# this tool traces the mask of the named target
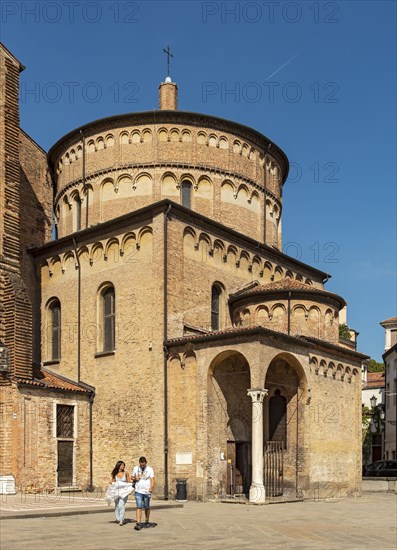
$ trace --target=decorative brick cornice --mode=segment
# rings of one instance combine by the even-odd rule
[[[88,183],[102,175],[105,176],[124,170],[135,170],[156,169],[173,170],[171,169],[194,171],[199,171],[205,173],[220,174],[226,178],[237,178],[242,182],[247,184],[262,192],[265,190],[264,186],[238,172],[231,171],[227,171],[217,167],[213,167],[199,164],[174,162],[170,163],[164,162],[161,163],[154,162],[150,163],[130,163],[116,164],[87,174],[84,181]],[[56,195],[54,202],[56,204],[63,195],[68,191],[73,188],[83,184],[83,179],[80,177],[65,185]],[[282,205],[280,198],[266,187],[266,194],[271,197],[279,206],[281,211]]]
[[[313,267],[293,258],[270,246],[257,241],[203,215],[182,206],[168,199],[165,199],[124,215],[68,235],[39,247],[34,247],[29,250],[34,257],[47,257],[55,254],[66,246],[73,247],[73,236],[82,244],[86,244],[92,240],[117,228],[124,228],[140,222],[150,223],[154,216],[166,211],[171,207],[171,211],[169,214],[189,225],[194,224],[198,227],[206,228],[214,234],[232,241],[239,243],[253,253],[263,254],[267,259],[281,262],[280,265],[291,267],[295,269],[299,268],[308,278],[313,276],[330,279],[330,275]]]
[[[178,338],[169,339],[164,344],[170,348],[179,346],[190,342],[194,344],[200,344],[219,340],[223,341],[238,338],[243,338],[248,339],[252,337],[259,340],[262,336],[276,338],[311,350],[315,349],[336,352],[341,357],[359,360],[367,359],[369,356],[336,345],[326,341],[302,336],[295,336],[289,335],[283,332],[276,331],[257,325],[253,325],[245,327],[236,327],[223,330],[210,332],[206,334],[194,335],[188,335]]]
[[[90,137],[103,130],[115,129],[133,125],[157,126],[163,124],[183,124],[191,127],[204,128],[209,128],[219,131],[227,132],[251,142],[260,148],[266,149],[271,144],[272,157],[273,155],[282,168],[283,184],[288,177],[289,165],[288,159],[284,152],[271,140],[259,132],[239,123],[213,116],[198,113],[182,111],[158,111],[154,110],[138,113],[130,113],[103,118],[91,122],[68,133],[54,144],[48,152],[49,163],[54,166],[55,158],[60,150],[81,139],[81,130],[86,138]]]

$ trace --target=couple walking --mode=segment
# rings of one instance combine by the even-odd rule
[[[116,520],[119,525],[124,525],[125,506],[128,499],[128,495],[132,492],[132,488],[135,487],[135,497],[137,509],[136,512],[136,523],[134,529],[139,531],[142,527],[141,521],[143,508],[145,511],[145,526],[149,526],[150,508],[150,501],[155,481],[153,468],[148,465],[146,458],[142,456],[139,460],[139,465],[134,467],[131,476],[125,469],[125,464],[122,460],[117,462],[111,474],[113,483],[116,483],[119,488],[118,492],[114,500]]]

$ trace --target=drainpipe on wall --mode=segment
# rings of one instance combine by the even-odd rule
[[[266,239],[267,235],[265,234],[267,233],[266,228],[266,208],[267,188],[267,179],[266,160],[267,156],[272,144],[270,143],[269,142],[264,158],[264,244],[266,244]]]
[[[93,479],[93,403],[95,395],[95,392],[90,394],[89,405],[89,467],[90,471],[89,492],[94,492]]]
[[[78,272],[78,278],[77,301],[78,305],[77,324],[77,376],[78,382],[80,382],[81,366],[81,267],[80,260],[78,255],[76,241],[73,236],[73,244],[75,252],[76,259]]]
[[[163,301],[164,306],[163,329],[163,342],[164,364],[164,499],[168,501],[169,495],[168,470],[168,374],[167,370],[168,366],[168,349],[165,344],[167,337],[168,305],[167,298],[168,284],[167,286],[168,272],[168,216],[172,206],[170,204],[164,215],[164,278]]]
[[[78,254],[76,241],[73,236],[73,244],[76,258],[78,273],[78,282],[77,301],[78,305],[77,326],[77,375],[78,383],[81,383],[81,266]],[[89,472],[89,484],[88,491],[92,493],[94,489],[93,484],[93,403],[95,395],[94,387],[90,386],[91,392],[89,400]]]
[[[94,492],[93,477],[93,404],[95,396],[95,387],[83,382],[80,382],[80,386],[81,386],[89,391],[89,484],[87,488],[87,492]]]
[[[86,228],[88,228],[88,223],[89,201],[89,194],[88,188],[86,185],[86,158],[85,139],[82,130],[80,130],[80,134],[82,139],[82,172],[83,190],[85,191],[86,197]]]

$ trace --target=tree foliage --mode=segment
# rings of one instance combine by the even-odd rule
[[[365,465],[371,462],[372,438],[370,429],[372,412],[367,406],[362,405],[362,454],[363,464]]]
[[[384,363],[382,363],[378,362],[373,359],[370,359],[368,365],[368,372],[372,373],[377,372],[384,372],[385,368]]]
[[[346,339],[351,340],[351,336],[349,327],[344,323],[343,324],[339,324],[339,337],[342,338]]]

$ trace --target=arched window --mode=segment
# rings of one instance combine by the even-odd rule
[[[220,330],[221,326],[221,302],[222,288],[217,284],[212,285],[211,302],[211,328],[213,331]]]
[[[79,231],[81,228],[81,201],[79,195],[76,195],[74,199],[74,231]]]
[[[270,399],[269,404],[269,441],[283,441],[286,448],[287,436],[287,429],[286,414],[287,410],[286,405],[286,398],[282,396],[280,391],[278,388]]]
[[[49,344],[48,349],[49,353],[49,357],[51,361],[56,361],[60,360],[61,356],[61,308],[60,303],[58,299],[54,299],[49,306]]]
[[[115,291],[113,286],[107,286],[102,292],[101,298],[102,300],[102,313],[103,351],[113,351],[115,348]]]
[[[190,182],[186,180],[182,182],[181,190],[181,194],[182,206],[191,209],[191,200],[192,186],[191,182]]]

